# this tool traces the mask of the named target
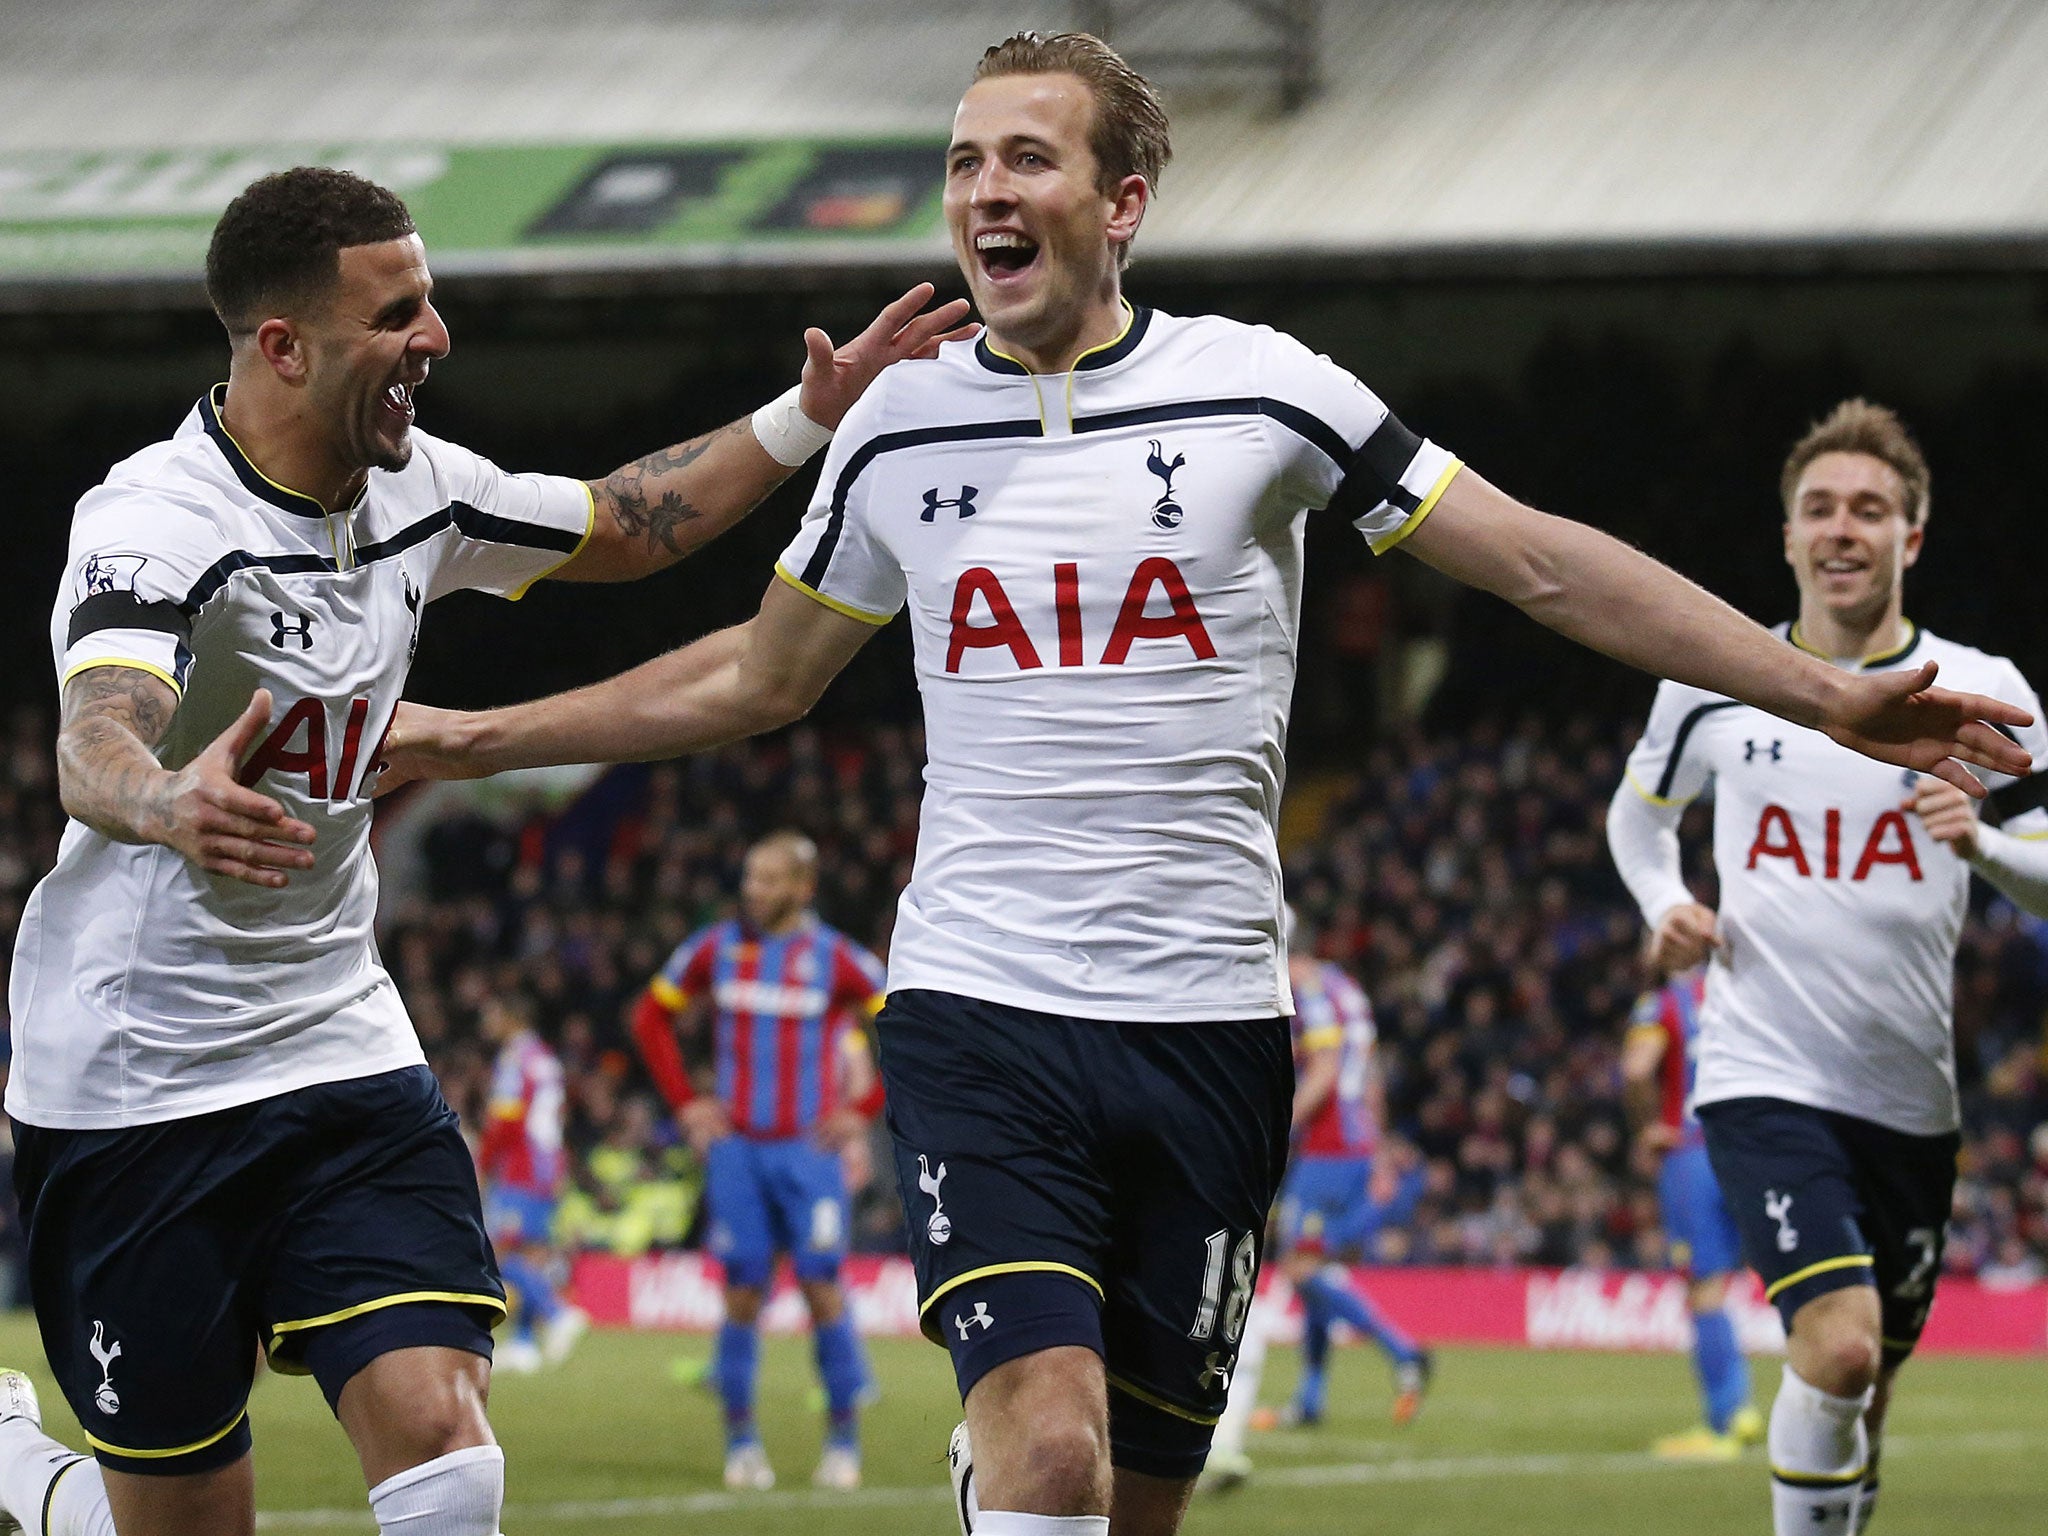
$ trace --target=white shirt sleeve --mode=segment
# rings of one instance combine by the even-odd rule
[[[209,574],[229,556],[228,542],[213,522],[178,504],[135,491],[98,488],[83,499],[73,525],[68,567],[55,611],[54,646],[60,688],[79,673],[97,666],[122,665],[156,675],[182,696],[194,657],[190,645],[193,619]]]
[[[1311,510],[1340,504],[1377,554],[1392,549],[1426,518],[1462,464],[1445,449],[1409,431],[1367,386],[1344,369],[1283,333],[1269,332],[1261,373],[1262,408],[1270,441],[1281,461],[1284,486]]]
[[[905,604],[908,582],[899,562],[877,537],[870,515],[868,467],[875,456],[869,445],[881,435],[882,403],[888,381],[886,372],[849,411],[832,440],[806,516],[775,567],[778,577],[827,606],[871,625],[886,625]]]
[[[2025,838],[1986,825],[1978,830],[1979,855],[1970,861],[1970,867],[2022,909],[2037,917],[2048,917],[2048,832]]]
[[[430,455],[442,495],[447,499],[454,533],[436,544],[443,556],[426,583],[429,601],[465,588],[518,600],[531,585],[567,563],[585,545],[594,524],[595,507],[588,485],[578,479],[538,473],[508,474],[491,461],[460,446],[416,432],[416,446]]]
[[[1712,776],[1708,760],[1699,749],[1695,733],[1699,724],[1720,700],[1694,689],[1667,682],[1659,686],[1645,730],[1629,756],[1623,780],[1611,801],[1607,821],[1607,840],[1618,871],[1641,909],[1646,923],[1653,928],[1673,907],[1696,899],[1684,883],[1677,830],[1685,806],[1705,789]]]

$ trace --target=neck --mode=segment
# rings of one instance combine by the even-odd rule
[[[1083,308],[1060,317],[1056,330],[1024,340],[1004,333],[991,325],[990,345],[996,352],[1014,359],[1035,374],[1057,374],[1069,372],[1082,357],[1115,341],[1128,324],[1128,313],[1113,273],[1105,288]]]
[[[1904,644],[1908,633],[1897,594],[1872,616],[1834,611],[1810,599],[1802,600],[1798,628],[1799,641],[1805,648],[1833,659],[1858,659],[1889,652]]]
[[[247,369],[231,368],[228,387],[220,412],[222,424],[253,466],[270,480],[318,502],[330,511],[349,505],[361,491],[367,471],[346,464],[311,426],[301,392],[253,377]]]

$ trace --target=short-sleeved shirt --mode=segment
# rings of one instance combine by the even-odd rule
[[[1329,961],[1316,965],[1310,985],[1295,987],[1294,1036],[1298,1060],[1313,1051],[1338,1050],[1338,1076],[1331,1096],[1303,1132],[1299,1151],[1308,1156],[1367,1157],[1376,1150],[1380,1128],[1376,1120],[1372,1092],[1376,1025],[1366,993],[1344,968]]]
[[[809,916],[787,934],[759,934],[737,919],[721,922],[694,934],[679,945],[649,987],[656,1000],[672,1012],[696,997],[709,997],[714,1009],[714,1060],[718,1095],[738,1132],[755,1138],[780,1139],[804,1134],[841,1105],[841,1053],[846,1029],[879,1011],[885,973],[877,957],[829,925]]]
[[[239,716],[258,687],[272,692],[272,723],[244,762],[240,778],[316,828],[315,865],[275,891],[208,874],[163,845],[119,843],[75,821],[66,828],[56,866],[31,895],[18,930],[10,992],[14,1054],[5,1107],[20,1120],[51,1127],[102,1128],[173,1119],[421,1062],[418,1040],[372,940],[377,883],[369,848],[372,767],[406,680],[424,604],[461,587],[514,596],[577,551],[591,526],[592,502],[581,481],[506,473],[474,453],[415,430],[406,468],[372,472],[357,503],[338,513],[266,479],[225,430],[220,387],[202,399],[174,436],[125,459],[79,501],[51,627],[59,682],[109,664],[155,674],[178,694],[177,710],[156,754],[166,768],[181,769]]]
[[[1863,756],[1826,737],[1725,697],[1668,681],[1660,686],[1645,732],[1629,759],[1626,782],[1654,805],[1676,808],[1712,789],[1721,942],[1709,963],[1695,1103],[1768,1096],[1853,1115],[1910,1135],[1947,1134],[1959,1124],[1952,1034],[1954,961],[1966,911],[1969,869],[1906,809],[1919,775]],[[1942,685],[2016,703],[2036,718],[2016,735],[2033,757],[2034,773],[2019,781],[1985,772],[1993,806],[2015,836],[2047,836],[2048,734],[2035,693],[2011,662],[1916,629],[1902,648],[1863,660],[1857,669],[1875,673],[1939,661]]]
[[[1305,513],[1339,500],[1377,550],[1392,547],[1427,515],[1459,467],[1449,453],[1411,434],[1357,378],[1281,333],[1216,317],[1179,318],[1139,308],[1119,337],[1060,376],[1036,376],[980,339],[886,371],[838,429],[810,512],[777,571],[825,604],[878,625],[908,608],[929,756],[918,849],[891,943],[890,983],[1078,1017],[1120,1021],[1211,1021],[1289,1014],[1276,831],[1298,633]]]

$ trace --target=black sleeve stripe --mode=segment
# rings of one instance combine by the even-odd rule
[[[1669,800],[1689,737],[1702,718],[1715,711],[1739,706],[1739,700],[1722,700],[1695,706],[1681,721],[1675,734],[1671,750],[1654,792],[1657,800]]]
[[[384,540],[356,547],[357,564],[367,564],[399,554],[450,527],[455,522],[451,508],[444,508],[409,525]]]
[[[1988,794],[1986,803],[1997,812],[2002,821],[2008,821],[2026,811],[2048,807],[2048,773],[2034,772]]]
[[[553,551],[566,554],[574,552],[585,538],[584,531],[563,529],[505,518],[457,501],[446,509],[458,531],[472,539]]]
[[[298,574],[336,571],[335,563],[327,557],[308,554],[280,554],[259,556],[245,550],[231,550],[200,576],[178,607],[189,617],[193,616],[222,589],[235,571],[251,568],[266,569],[283,574]]]
[[[804,585],[819,592],[844,527],[845,508],[852,488],[861,473],[883,453],[948,441],[969,441],[1011,437],[1042,437],[1043,425],[1035,419],[971,423],[915,429],[879,434],[861,445],[848,457],[835,484],[825,530],[800,576]]]
[[[1373,507],[1383,502],[1412,513],[1420,505],[1421,495],[1402,486],[1401,479],[1423,446],[1423,440],[1390,412],[1351,458],[1339,493]]]
[[[190,620],[178,605],[167,600],[143,602],[131,592],[109,591],[88,596],[72,610],[67,631],[67,649],[93,633],[106,630],[150,630],[168,634],[182,641],[190,638]]]

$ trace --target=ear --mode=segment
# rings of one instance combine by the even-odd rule
[[[1112,208],[1107,230],[1112,245],[1121,245],[1130,241],[1137,233],[1150,199],[1150,185],[1142,175],[1132,174],[1122,179],[1111,196]]]
[[[263,321],[253,335],[253,347],[279,378],[290,384],[303,383],[307,372],[307,361],[304,343],[296,327],[290,320],[274,317]]]
[[[1909,528],[1904,541],[1902,564],[1902,568],[1910,568],[1915,565],[1922,551],[1925,535],[1925,522]]]

